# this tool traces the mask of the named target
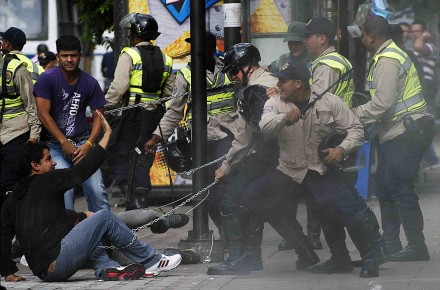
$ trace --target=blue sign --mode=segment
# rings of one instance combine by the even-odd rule
[[[165,7],[180,25],[181,24],[190,16],[190,0],[179,0],[179,1],[168,4],[167,5],[167,0],[161,0]],[[207,9],[219,1],[220,0],[205,0],[205,8]]]

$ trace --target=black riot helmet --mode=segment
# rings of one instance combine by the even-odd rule
[[[241,114],[243,118],[252,129],[252,130],[256,132],[260,132],[259,122],[261,118],[263,111],[264,105],[268,99],[268,97],[266,93],[267,87],[260,85],[251,85],[236,92],[235,95],[238,100],[239,113]]]
[[[229,48],[224,57],[224,62],[225,64],[222,70],[223,73],[228,73],[231,75],[236,75],[241,69],[243,74],[245,81],[243,82],[246,87],[247,84],[248,77],[247,75],[250,69],[250,67],[247,72],[243,72],[243,68],[248,65],[254,65],[261,61],[261,56],[259,50],[253,45],[249,43],[238,43]]]
[[[135,35],[143,39],[148,40],[154,40],[161,34],[158,30],[158,25],[156,19],[150,15],[138,13],[130,13],[123,17],[119,24],[121,28],[129,29],[131,34]]]
[[[359,150],[351,153],[346,156],[340,165],[336,166],[327,164],[325,164],[331,168],[334,167],[345,172],[353,172],[358,170],[364,168],[366,164],[365,156],[366,152],[362,146]],[[323,138],[320,143],[318,147],[318,155],[323,163],[327,153],[322,151],[329,148],[335,148],[343,142],[347,136],[347,131],[341,132],[334,132],[330,133]]]
[[[169,167],[174,171],[178,173],[192,169],[191,146],[191,135],[190,130],[181,127],[177,127],[174,132],[174,133],[168,140],[165,151],[165,155],[166,161]]]

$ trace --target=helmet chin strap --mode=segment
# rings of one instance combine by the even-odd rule
[[[243,78],[242,83],[244,87],[248,86],[249,79],[248,75],[253,66],[251,64],[246,71],[247,72],[245,72],[242,67],[240,70],[242,72]]]

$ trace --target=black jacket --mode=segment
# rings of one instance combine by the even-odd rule
[[[61,241],[73,227],[76,216],[66,212],[64,201],[64,192],[82,183],[96,171],[104,160],[106,151],[98,145],[82,160],[76,165],[68,169],[53,170],[45,174],[28,176],[19,182],[14,189],[12,195],[4,202],[1,214],[1,275],[4,277],[19,271],[11,258],[11,239],[16,235],[32,272],[37,276],[46,273],[50,263],[58,257],[61,247]]]

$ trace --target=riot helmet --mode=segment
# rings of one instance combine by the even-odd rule
[[[338,165],[334,165],[326,164],[324,160],[327,155],[323,150],[331,148],[335,148],[343,142],[347,136],[346,130],[341,132],[334,132],[330,133],[323,138],[318,146],[318,155],[322,162],[331,168],[336,168],[345,172],[352,172],[357,171],[365,167],[366,163],[366,153],[364,148],[360,147],[358,151],[355,151],[347,155],[342,162]]]
[[[266,93],[267,87],[260,85],[251,85],[236,92],[235,95],[238,100],[237,104],[239,108],[239,112],[248,125],[256,132],[260,132],[259,121],[261,120],[261,116],[263,112],[264,105],[268,99],[268,97]]]
[[[256,47],[249,43],[239,43],[234,45],[225,53],[224,60],[225,65],[221,72],[228,73],[234,77],[240,70],[243,75],[243,85],[246,86],[248,82],[249,76],[248,76],[251,66],[247,69],[246,73],[243,69],[245,66],[250,65],[258,64],[261,59],[260,52]]]
[[[165,153],[165,158],[168,165],[172,170],[178,173],[192,169],[191,146],[191,140],[190,136],[191,134],[189,129],[185,129],[181,127],[177,127],[172,135],[168,139],[166,146]]]
[[[125,29],[129,29],[131,35],[135,35],[143,39],[148,40],[154,40],[161,34],[158,30],[158,26],[157,22],[151,15],[138,13],[129,13],[121,19],[119,23],[120,27]]]

